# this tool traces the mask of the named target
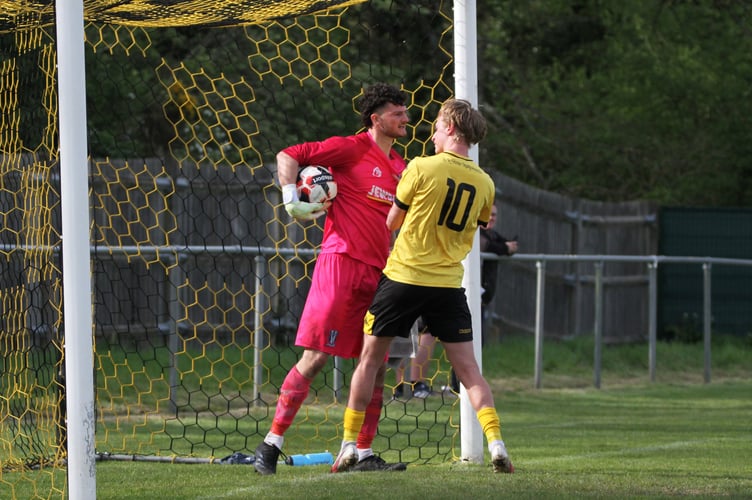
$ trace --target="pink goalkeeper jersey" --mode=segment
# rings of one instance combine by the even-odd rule
[[[406,166],[404,160],[393,148],[387,158],[367,131],[353,136],[343,137],[332,137],[320,142],[310,142],[288,147],[283,151],[297,160],[300,166],[321,165],[330,169],[337,184],[337,195],[327,213],[324,228],[324,234],[321,249],[321,253],[344,253],[357,260],[383,269],[388,255],[391,241],[391,234],[386,225],[386,218],[393,201],[399,177]]]

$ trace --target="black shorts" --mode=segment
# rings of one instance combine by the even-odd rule
[[[374,298],[366,316],[364,329],[365,333],[379,337],[408,337],[412,326],[418,317],[422,316],[426,327],[430,333],[443,342],[467,342],[473,340],[472,319],[468,306],[464,288],[448,288],[421,286],[395,282],[382,275]]]

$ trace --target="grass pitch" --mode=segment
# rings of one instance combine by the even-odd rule
[[[406,472],[330,474],[326,466],[296,467],[280,465],[276,476],[258,476],[249,465],[176,465],[106,462],[97,465],[97,490],[99,499],[150,498],[196,499],[295,498],[316,499],[393,497],[403,499],[553,498],[612,497],[620,498],[719,497],[752,498],[752,397],[752,381],[737,380],[705,385],[663,383],[607,389],[570,389],[516,390],[497,399],[502,418],[504,437],[517,472],[512,475],[494,474],[488,464],[447,463],[435,465],[411,465]]]
[[[280,465],[276,476],[260,476],[248,465],[175,465],[111,462],[97,464],[97,497],[103,499],[148,498],[192,499],[303,498],[307,500],[347,498],[452,499],[509,498],[752,498],[752,344],[748,338],[719,339],[713,346],[713,377],[710,384],[703,383],[703,353],[701,344],[661,343],[658,347],[657,381],[649,381],[646,345],[607,346],[603,353],[603,376],[601,390],[592,386],[592,342],[585,340],[546,343],[543,389],[533,389],[533,348],[530,339],[519,337],[484,349],[483,370],[493,387],[505,441],[516,470],[512,475],[493,473],[487,459],[485,465],[456,462],[411,464],[405,472],[330,474],[327,466],[293,467]]]
[[[276,476],[259,476],[249,465],[179,464],[104,461],[96,464],[97,499],[207,499],[290,498],[310,500],[347,498],[452,499],[517,498],[752,498],[752,338],[718,338],[713,345],[713,377],[710,384],[703,383],[703,352],[701,344],[659,343],[657,351],[657,381],[649,381],[647,345],[605,346],[603,353],[602,389],[593,388],[592,363],[593,343],[587,339],[545,343],[543,389],[533,389],[533,346],[530,337],[507,338],[499,345],[484,348],[483,369],[495,393],[505,441],[516,469],[514,475],[494,474],[486,458],[486,464],[415,460],[405,472],[330,474],[327,466],[295,467],[280,465]],[[66,492],[65,470],[56,470],[52,475],[39,472],[5,473],[0,488],[0,498],[58,498],[57,492]],[[411,441],[409,453],[421,453]],[[325,443],[334,452],[339,442]],[[289,453],[298,452],[291,442]],[[395,423],[383,422],[384,430]]]

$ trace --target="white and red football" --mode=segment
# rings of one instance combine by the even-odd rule
[[[297,183],[298,196],[300,201],[315,203],[323,203],[327,201],[331,201],[337,196],[337,185],[330,171],[326,167],[314,165],[316,166],[307,166],[299,170],[298,174]]]

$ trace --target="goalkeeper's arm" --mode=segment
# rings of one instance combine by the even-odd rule
[[[282,189],[283,201],[285,208],[289,215],[295,218],[306,220],[312,220],[324,214],[327,205],[320,203],[311,203],[299,201],[296,183],[299,167],[299,163],[295,158],[284,152],[277,153],[277,171],[279,183]]]

